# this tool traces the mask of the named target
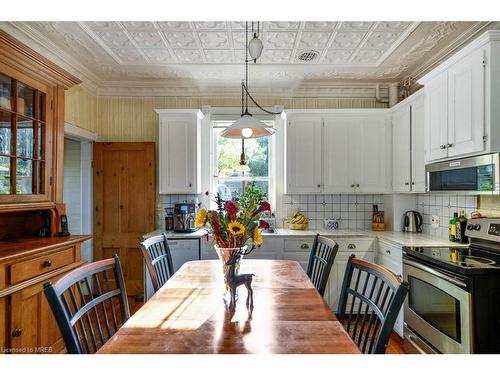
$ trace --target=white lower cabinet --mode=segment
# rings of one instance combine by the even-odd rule
[[[402,272],[403,268],[402,261],[402,249],[401,245],[397,245],[380,239],[378,241],[378,249],[376,259],[376,263],[384,267],[392,272],[401,278],[402,278]],[[403,326],[404,320],[403,313],[403,309],[402,307],[399,314],[394,327],[394,331],[401,337],[403,337]]]

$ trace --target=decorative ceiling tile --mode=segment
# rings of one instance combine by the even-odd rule
[[[245,32],[234,31],[232,32],[233,42],[233,47],[236,49],[245,49],[246,41]]]
[[[271,49],[289,49],[293,48],[296,35],[296,33],[292,32],[265,32],[265,38],[264,45]]]
[[[171,55],[171,53],[166,49],[151,49],[143,48],[142,51],[149,61],[153,63],[175,63],[176,61],[175,57]]]
[[[223,31],[219,32],[211,31],[213,32],[198,32],[198,36],[200,37],[201,43],[203,48],[210,49],[225,49],[230,47],[227,32]]]
[[[227,24],[226,26],[226,22],[222,21],[215,21],[213,22],[194,22],[195,28],[198,30],[226,30]]]
[[[323,62],[325,64],[347,64],[353,52],[353,50],[335,50],[330,49],[326,53],[324,57]]]
[[[271,21],[269,22],[265,22],[266,26],[267,26],[267,30],[279,31],[284,30],[296,30],[299,28],[300,22],[279,22]]]
[[[321,50],[325,48],[330,37],[331,33],[323,32],[302,32],[299,44],[299,48],[308,49]]]
[[[367,50],[359,50],[356,54],[353,59],[353,62],[363,64],[372,64],[376,62],[383,54],[384,50],[371,50],[365,49]]]
[[[155,22],[157,26],[160,30],[179,31],[188,31],[192,30],[192,28],[190,22],[184,22],[166,21],[162,21],[160,22]]]
[[[368,38],[364,44],[363,48],[379,49],[388,49],[397,39],[402,33],[396,32],[373,32]]]
[[[341,30],[359,31],[360,30],[368,30],[373,26],[374,22],[341,22],[340,29]]]
[[[379,22],[375,28],[376,31],[402,31],[408,28],[412,23],[413,22]]]
[[[85,24],[93,30],[108,31],[116,31],[121,30],[121,27],[115,22],[85,22]]]
[[[145,63],[146,61],[140,52],[136,49],[112,49],[112,51],[122,62],[126,64],[130,64]]]
[[[334,30],[338,23],[339,22],[307,22],[306,21],[304,30],[324,31],[330,31]]]
[[[111,48],[130,48],[134,47],[133,45],[127,36],[123,31],[112,32],[104,31],[96,31],[95,33],[100,39],[104,44]]]
[[[235,50],[234,57],[234,62],[238,64],[243,64],[245,63],[246,55],[246,50],[242,49],[244,50]],[[263,54],[265,50],[266,49],[264,49]]]
[[[229,23],[232,30],[245,30],[245,21],[233,21]],[[249,26],[250,28],[250,25]]]
[[[177,48],[194,49],[198,48],[193,34],[192,32],[164,32],[164,34],[169,43],[172,48]]]
[[[205,50],[205,55],[208,63],[229,64],[233,63],[233,50]]]
[[[289,62],[291,54],[291,50],[274,50],[264,49],[261,57],[258,61],[262,63],[275,64],[286,64]]]
[[[127,30],[132,31],[154,31],[155,29],[154,24],[151,22],[134,22],[129,21],[125,22],[121,22],[121,23]]]
[[[358,47],[360,43],[366,35],[366,32],[338,32],[335,36],[331,46],[331,48],[338,49],[352,49]]]
[[[176,55],[180,62],[187,63],[204,63],[203,58],[201,52],[198,50],[182,50],[178,49],[180,50],[175,50]]]
[[[165,45],[159,33],[157,32],[130,32],[130,34],[139,48],[165,48]]]

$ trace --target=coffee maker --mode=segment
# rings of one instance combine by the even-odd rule
[[[196,231],[194,226],[196,211],[196,205],[193,203],[178,203],[174,205],[174,217],[173,219],[174,223],[173,228],[174,232],[184,233],[188,233]]]

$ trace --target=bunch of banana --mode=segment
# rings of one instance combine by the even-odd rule
[[[308,218],[304,215],[302,213],[296,212],[290,221],[291,224],[308,224]]]

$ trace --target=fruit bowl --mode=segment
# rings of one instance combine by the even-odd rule
[[[306,229],[308,225],[307,223],[299,224],[289,223],[289,229],[294,230],[304,230]]]

